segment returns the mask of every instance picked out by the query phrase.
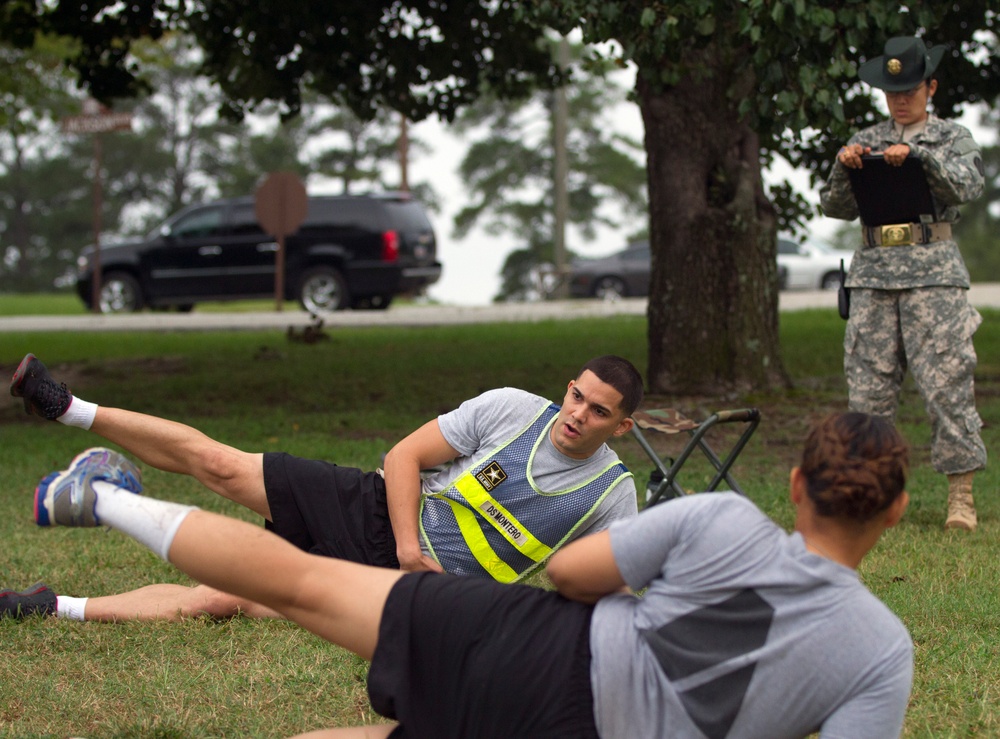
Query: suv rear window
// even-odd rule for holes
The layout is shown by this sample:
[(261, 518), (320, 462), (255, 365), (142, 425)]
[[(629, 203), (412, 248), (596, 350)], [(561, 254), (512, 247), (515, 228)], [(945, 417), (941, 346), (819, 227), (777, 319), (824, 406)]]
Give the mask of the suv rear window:
[(381, 202), (388, 212), (390, 222), (394, 228), (403, 231), (428, 230), (431, 226), (425, 211), (419, 204), (413, 201), (399, 201), (383, 200)]

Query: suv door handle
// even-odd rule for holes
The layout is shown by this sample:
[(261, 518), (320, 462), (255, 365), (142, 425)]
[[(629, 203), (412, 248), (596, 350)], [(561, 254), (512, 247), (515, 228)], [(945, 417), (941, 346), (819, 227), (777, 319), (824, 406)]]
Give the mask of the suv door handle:
[(256, 249), (257, 251), (262, 253), (267, 252), (277, 252), (279, 247), (277, 242), (268, 242), (266, 243), (258, 243)]
[(216, 256), (221, 254), (222, 250), (220, 246), (216, 245), (209, 246), (204, 246), (199, 248), (197, 253), (201, 256)]

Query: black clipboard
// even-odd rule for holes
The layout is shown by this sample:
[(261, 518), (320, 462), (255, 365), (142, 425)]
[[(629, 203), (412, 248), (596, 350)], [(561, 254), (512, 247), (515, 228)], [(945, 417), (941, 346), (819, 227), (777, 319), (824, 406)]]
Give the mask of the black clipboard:
[(869, 154), (862, 156), (862, 169), (848, 169), (851, 185), (863, 224), (867, 226), (878, 226), (887, 224), (916, 223), (936, 220), (933, 199), (920, 160), (913, 156), (908, 156), (900, 167), (887, 164), (882, 155)]

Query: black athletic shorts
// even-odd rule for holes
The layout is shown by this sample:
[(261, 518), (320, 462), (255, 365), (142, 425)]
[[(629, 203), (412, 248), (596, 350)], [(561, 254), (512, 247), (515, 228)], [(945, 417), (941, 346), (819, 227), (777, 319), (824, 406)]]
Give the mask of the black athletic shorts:
[(590, 672), (589, 629), (593, 607), (565, 599), (557, 593), (530, 586), (500, 584), (490, 580), (434, 573), (404, 575), (389, 593), (379, 628), (379, 638), (368, 676), (368, 690), (372, 708), (382, 715), (401, 722), (391, 736), (435, 739), (504, 738), (596, 738)]
[(397, 568), (396, 546), (388, 513), (384, 479), (380, 474), (337, 465), (324, 461), (304, 459), (283, 453), (265, 453), (263, 461), (264, 484), (272, 520), (266, 523), (267, 528), (301, 549), (311, 553), (382, 567)]

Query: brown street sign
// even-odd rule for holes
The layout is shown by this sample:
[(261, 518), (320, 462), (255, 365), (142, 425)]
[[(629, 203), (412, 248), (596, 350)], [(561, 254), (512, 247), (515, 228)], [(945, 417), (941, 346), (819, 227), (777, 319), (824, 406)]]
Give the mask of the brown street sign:
[(275, 266), (275, 300), (277, 312), (282, 310), (284, 291), (285, 261), (285, 240), (287, 236), (295, 233), (307, 215), (308, 207), (308, 199), (305, 187), (299, 177), (293, 172), (271, 172), (255, 192), (255, 215), (264, 231), (276, 237), (278, 245)]
[(125, 112), (109, 112), (96, 115), (84, 115), (69, 117), (62, 120), (62, 131), (69, 133), (96, 133), (127, 130), (131, 130), (132, 122), (132, 114)]

